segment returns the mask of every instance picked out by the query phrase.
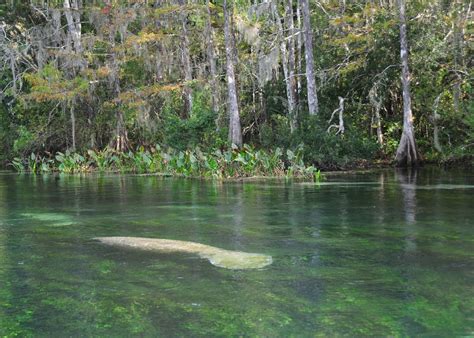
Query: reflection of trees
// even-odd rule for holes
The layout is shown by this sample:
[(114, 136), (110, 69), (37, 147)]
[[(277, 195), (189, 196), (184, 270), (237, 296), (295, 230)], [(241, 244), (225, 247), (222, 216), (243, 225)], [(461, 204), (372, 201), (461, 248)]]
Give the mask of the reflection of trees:
[(396, 178), (400, 185), (403, 202), (403, 210), (406, 226), (403, 227), (405, 233), (406, 251), (416, 251), (416, 244), (417, 230), (415, 225), (416, 223), (416, 193), (417, 169), (400, 169), (395, 172)]
[[(7, 220), (6, 190), (6, 186), (4, 183), (6, 176), (0, 176), (0, 281), (3, 281), (0, 292), (0, 304), (8, 304), (8, 297), (10, 293), (8, 286), (7, 265), (6, 246), (7, 242), (6, 229), (6, 225), (3, 220)], [(4, 313), (6, 309), (4, 306), (0, 305), (0, 326), (2, 326), (2, 318), (6, 319), (6, 314)]]
[(232, 215), (232, 234), (233, 232), (232, 240), (234, 248), (240, 248), (242, 241), (242, 233), (244, 225), (244, 216), (248, 211), (244, 209), (243, 192), (243, 188), (244, 188), (242, 184), (238, 184), (232, 187), (232, 205), (231, 209)]
[(385, 183), (387, 179), (385, 170), (379, 173), (379, 186), (378, 195), (376, 201), (377, 209), (376, 207), (377, 213), (376, 211), (375, 216), (377, 220), (377, 224), (384, 224), (386, 216), (386, 195), (385, 197), (387, 187), (386, 187)]

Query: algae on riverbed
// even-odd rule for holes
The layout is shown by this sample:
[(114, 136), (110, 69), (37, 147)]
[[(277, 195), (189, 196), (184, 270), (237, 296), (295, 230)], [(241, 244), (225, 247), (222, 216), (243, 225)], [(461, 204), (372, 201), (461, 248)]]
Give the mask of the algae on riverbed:
[(208, 259), (210, 263), (216, 266), (229, 269), (255, 269), (262, 268), (272, 263), (272, 257), (261, 254), (226, 250), (198, 243), (185, 241), (163, 239), (132, 237), (99, 237), (94, 238), (105, 244), (114, 246), (135, 248), (143, 250), (163, 252), (167, 253), (176, 252), (192, 253), (197, 255), (202, 258)]
[(47, 222), (49, 226), (64, 226), (71, 225), (74, 223), (70, 216), (65, 214), (58, 213), (40, 212), (36, 212), (32, 213), (22, 213), (21, 216), (33, 219), (42, 222)]

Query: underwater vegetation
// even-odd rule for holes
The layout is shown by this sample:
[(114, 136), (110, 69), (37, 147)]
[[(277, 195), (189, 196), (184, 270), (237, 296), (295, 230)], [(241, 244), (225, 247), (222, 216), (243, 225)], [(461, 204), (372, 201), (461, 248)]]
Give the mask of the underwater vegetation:
[(57, 213), (41, 212), (43, 213), (37, 212), (33, 213), (22, 213), (21, 216), (34, 220), (40, 221), (43, 222), (47, 222), (49, 226), (64, 226), (71, 225), (74, 223), (70, 216), (68, 215)]
[(133, 237), (97, 237), (96, 239), (105, 244), (115, 246), (168, 253), (175, 252), (191, 253), (196, 254), (201, 258), (208, 259), (210, 263), (218, 267), (229, 269), (258, 269), (272, 264), (272, 257), (267, 255), (226, 250), (194, 242), (174, 240)]
[[(242, 180), (224, 182), (192, 179), (160, 178), (141, 175), (63, 175), (57, 181), (53, 175), (0, 175), (0, 337), (329, 337), (471, 337), (474, 331), (473, 273), (474, 269), (472, 188), (474, 178), (471, 172), (433, 171), (422, 168), (412, 189), (407, 189), (394, 171), (331, 175), (321, 184), (301, 184), (292, 180)], [(163, 251), (104, 244), (92, 238), (97, 237), (112, 238), (117, 235), (177, 239), (194, 242), (189, 251)], [(228, 249), (270, 255), (273, 262), (262, 269), (234, 269), (215, 267), (229, 262), (211, 261), (214, 250)], [(211, 252), (201, 254), (204, 244), (211, 244)], [(74, 223), (69, 226), (54, 226), (67, 221)]]

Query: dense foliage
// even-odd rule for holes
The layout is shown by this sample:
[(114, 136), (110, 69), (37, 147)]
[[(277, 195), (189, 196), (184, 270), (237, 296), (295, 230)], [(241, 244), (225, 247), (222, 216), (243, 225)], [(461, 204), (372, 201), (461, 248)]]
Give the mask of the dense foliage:
[[(228, 140), (228, 123), (224, 21), (223, 3), (219, 1), (96, 1), (64, 0), (34, 1), (10, 1), (0, 6), (0, 88), (0, 160), (5, 163), (13, 161), (17, 167), (28, 168), (28, 162), (41, 160), (41, 167), (54, 160), (65, 168), (67, 158), (94, 162), (96, 167), (135, 163), (138, 171), (157, 171), (148, 167), (140, 169), (145, 158), (157, 156), (155, 144), (173, 148), (172, 157), (198, 158), (199, 147), (215, 160), (235, 153)], [(312, 32), (314, 64), (319, 107), (317, 115), (308, 114), (303, 21), (300, 1), (292, 0), (248, 3), (237, 0), (227, 3), (231, 14), (233, 49), (230, 54), (235, 66), (239, 111), (244, 142), (256, 148), (301, 152), (310, 167), (344, 167), (360, 160), (392, 160), (400, 138), (403, 116), (403, 103), (400, 80), (400, 44), (398, 10), (393, 1), (343, 1), (327, 0), (309, 3)], [(416, 0), (407, 2), (409, 56), (415, 133), (419, 150), (425, 159), (441, 160), (472, 155), (474, 151), (474, 117), (472, 101), (472, 45), (467, 44), (472, 31), (471, 8), (469, 1)], [(104, 165), (97, 158), (110, 152), (114, 152)], [(187, 169), (198, 175), (201, 169), (191, 166)], [(261, 152), (270, 158), (274, 151)], [(205, 160), (197, 166), (210, 167)], [(225, 167), (218, 175), (227, 176)], [(288, 162), (281, 170), (289, 170)]]

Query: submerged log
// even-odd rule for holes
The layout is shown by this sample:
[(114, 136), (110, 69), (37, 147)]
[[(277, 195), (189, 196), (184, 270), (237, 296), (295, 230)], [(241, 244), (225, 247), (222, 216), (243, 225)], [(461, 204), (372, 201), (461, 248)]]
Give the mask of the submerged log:
[(185, 241), (150, 238), (128, 237), (98, 237), (94, 238), (105, 244), (115, 246), (167, 253), (178, 252), (197, 254), (200, 258), (208, 259), (210, 263), (216, 266), (229, 269), (255, 269), (262, 268), (272, 263), (272, 257), (267, 255), (226, 250), (198, 243)]

